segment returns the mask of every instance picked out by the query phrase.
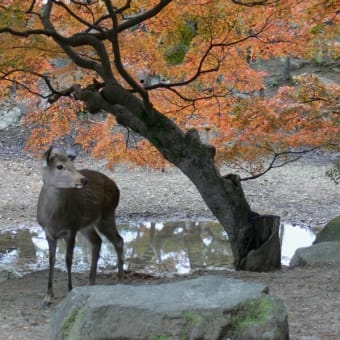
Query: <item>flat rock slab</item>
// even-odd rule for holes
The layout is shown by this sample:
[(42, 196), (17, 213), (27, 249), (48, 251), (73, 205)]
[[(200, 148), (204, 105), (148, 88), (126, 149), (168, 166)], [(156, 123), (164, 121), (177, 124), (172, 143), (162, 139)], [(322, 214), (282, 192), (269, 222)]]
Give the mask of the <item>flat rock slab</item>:
[[(271, 330), (264, 330), (276, 335), (267, 339), (285, 339), (288, 334), (288, 329), (285, 310), (281, 303), (266, 296), (266, 286), (259, 283), (249, 283), (220, 276), (210, 275), (194, 279), (156, 285), (125, 285), (81, 287), (74, 289), (57, 308), (55, 315), (52, 319), (49, 339), (192, 339), (224, 339), (221, 335), (235, 331), (243, 319), (235, 316), (235, 309), (240, 309), (244, 319), (250, 317), (245, 306), (248, 302), (252, 304), (252, 314), (261, 315), (261, 326), (269, 324)], [(273, 320), (274, 310), (278, 310), (278, 318)], [(264, 314), (254, 310), (259, 307), (265, 310)], [(277, 337), (276, 334), (281, 334), (282, 326), (286, 335)], [(263, 322), (262, 318), (270, 320), (270, 322)], [(256, 328), (250, 333), (257, 334)], [(250, 322), (250, 326), (254, 326), (254, 322)]]
[(318, 243), (308, 247), (298, 248), (295, 253), (290, 262), (290, 267), (304, 266), (309, 265), (309, 266), (328, 265), (336, 264), (340, 263), (340, 242), (335, 241), (333, 242), (324, 242)]

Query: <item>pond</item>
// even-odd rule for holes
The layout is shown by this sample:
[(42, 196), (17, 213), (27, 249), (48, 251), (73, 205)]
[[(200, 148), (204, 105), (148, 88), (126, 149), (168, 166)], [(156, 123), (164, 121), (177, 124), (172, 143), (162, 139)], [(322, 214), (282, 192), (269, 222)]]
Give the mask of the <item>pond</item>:
[[(219, 223), (212, 221), (203, 221), (197, 222), (183, 221), (181, 222), (144, 222), (133, 224), (122, 224), (117, 227), (125, 241), (125, 270), (137, 271), (152, 274), (181, 274), (190, 273), (200, 269), (233, 269), (233, 259), (227, 234)], [(9, 231), (0, 234), (0, 263), (7, 264), (15, 267), (18, 272), (25, 273), (48, 268), (48, 247), (43, 230), (38, 226), (33, 226), (27, 229), (21, 229)], [(282, 224), (280, 234), (282, 245), (282, 264), (287, 266), (297, 248), (311, 245), (316, 235), (308, 226), (294, 226), (290, 224)], [(78, 272), (88, 271), (91, 258), (91, 252), (90, 247), (84, 237), (79, 234), (74, 252), (73, 271)], [(116, 271), (116, 254), (112, 245), (104, 238), (97, 271)], [(64, 259), (65, 249), (65, 243), (61, 240), (58, 244), (56, 267), (65, 271)]]

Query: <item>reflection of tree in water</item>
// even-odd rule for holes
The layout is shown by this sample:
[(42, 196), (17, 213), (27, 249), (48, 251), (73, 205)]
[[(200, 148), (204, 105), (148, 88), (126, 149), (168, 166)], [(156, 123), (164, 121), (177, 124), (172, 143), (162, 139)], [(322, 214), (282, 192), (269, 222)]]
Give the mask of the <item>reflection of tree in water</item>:
[[(168, 242), (172, 242), (174, 229), (178, 227), (178, 224), (167, 227), (165, 224), (163, 230), (156, 230), (156, 223), (152, 222), (149, 229), (143, 223), (139, 227), (136, 239), (128, 244), (127, 247), (132, 247), (131, 258), (126, 259), (129, 263), (129, 270), (145, 270), (147, 266), (150, 270), (156, 270), (160, 272), (172, 271), (173, 269), (168, 268), (166, 261), (162, 261), (162, 251), (169, 248), (169, 245)], [(171, 249), (174, 245), (170, 245)]]
[(6, 254), (14, 250), (17, 250), (17, 256), (18, 254), (17, 263), (18, 266), (36, 262), (36, 250), (32, 240), (32, 236), (29, 230), (22, 229), (24, 230), (19, 230), (14, 233), (10, 231), (5, 232), (0, 235), (0, 259)]
[(206, 222), (191, 223), (190, 228), (187, 233), (185, 233), (186, 244), (191, 270), (200, 269), (206, 267), (232, 267), (233, 261), (232, 255), (229, 243), (224, 235), (224, 230), (220, 224), (215, 222), (205, 221)]
[[(125, 242), (126, 264), (130, 270), (139, 271), (147, 271), (163, 273), (168, 272), (176, 273), (180, 268), (185, 271), (200, 269), (208, 267), (232, 267), (232, 257), (223, 229), (217, 222), (202, 222), (181, 221), (177, 222), (153, 223), (134, 225), (119, 225), (122, 235), (133, 234), (133, 241)], [(33, 234), (28, 230), (19, 230), (15, 233), (7, 232), (0, 234), (0, 258), (11, 251), (16, 251), (15, 263), (19, 266), (37, 262), (37, 250), (32, 241)], [(89, 264), (91, 260), (91, 247), (87, 240), (79, 234), (76, 242), (74, 267), (85, 264)], [(104, 239), (105, 244), (102, 248), (101, 255), (106, 269), (115, 267), (116, 255), (112, 245)], [(65, 244), (62, 240), (58, 245), (58, 253), (57, 260), (63, 267), (65, 259)], [(48, 258), (48, 248), (38, 249), (44, 253), (44, 258)]]
[(201, 226), (193, 222), (186, 222), (185, 225), (184, 240), (185, 250), (188, 256), (189, 264), (191, 270), (202, 268), (204, 264), (204, 249), (205, 245), (201, 237)]
[(208, 221), (206, 222), (200, 222), (202, 240), (209, 239), (209, 244), (205, 243), (204, 253), (205, 255), (206, 266), (217, 267), (228, 267), (233, 268), (233, 258), (231, 249), (230, 244), (225, 235), (225, 231), (219, 223), (215, 222)]
[(226, 238), (223, 234), (223, 229), (217, 222), (195, 222), (188, 221), (184, 222), (165, 222), (162, 229), (157, 231), (156, 223), (151, 223), (149, 228), (142, 224), (138, 229), (137, 238), (125, 246), (132, 249), (129, 253), (132, 255), (126, 259), (130, 270), (149, 270), (161, 272), (177, 272), (177, 266), (188, 267), (189, 270), (193, 270), (203, 268), (208, 266), (212, 267), (223, 266), (232, 266), (232, 258), (230, 249), (226, 247), (227, 243)]

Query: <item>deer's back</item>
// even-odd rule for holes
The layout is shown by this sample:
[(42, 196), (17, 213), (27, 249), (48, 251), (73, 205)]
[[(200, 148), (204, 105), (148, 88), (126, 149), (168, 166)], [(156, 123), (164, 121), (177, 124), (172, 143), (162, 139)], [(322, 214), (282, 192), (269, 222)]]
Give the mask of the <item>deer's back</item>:
[(79, 190), (79, 193), (82, 197), (82, 199), (85, 203), (85, 205), (91, 205), (91, 199), (89, 202), (89, 197), (94, 199), (98, 204), (98, 208), (102, 213), (104, 217), (108, 214), (112, 214), (118, 205), (119, 201), (119, 190), (115, 182), (105, 175), (99, 172), (92, 170), (84, 169), (79, 171), (83, 175), (87, 178), (88, 182), (83, 188)]
[(52, 234), (56, 234), (57, 230), (73, 228), (80, 229), (95, 224), (98, 220), (106, 218), (113, 215), (119, 201), (119, 189), (113, 181), (105, 175), (99, 172), (86, 169), (78, 171), (87, 178), (88, 182), (82, 189), (74, 188), (57, 188), (44, 185), (39, 196), (37, 216), (39, 224), (46, 228), (50, 229)]

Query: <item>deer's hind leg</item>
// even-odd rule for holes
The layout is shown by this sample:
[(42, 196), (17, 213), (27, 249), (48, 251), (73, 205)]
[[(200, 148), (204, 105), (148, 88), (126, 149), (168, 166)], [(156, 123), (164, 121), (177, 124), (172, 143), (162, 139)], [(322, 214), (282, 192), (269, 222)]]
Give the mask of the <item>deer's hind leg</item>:
[(98, 224), (97, 227), (100, 233), (102, 233), (114, 246), (117, 254), (118, 262), (117, 267), (118, 265), (118, 275), (119, 279), (122, 279), (124, 275), (123, 264), (124, 266), (124, 252), (123, 254), (124, 243), (123, 239), (118, 232), (116, 226), (115, 219), (114, 215), (101, 220)]
[(81, 232), (91, 244), (92, 250), (91, 265), (89, 279), (89, 285), (95, 285), (96, 276), (98, 259), (99, 259), (102, 241), (95, 229), (86, 229), (81, 231)]
[(68, 279), (68, 288), (70, 292), (72, 289), (72, 274), (71, 272), (72, 268), (73, 256), (75, 244), (76, 236), (76, 232), (72, 231), (71, 232), (64, 236), (64, 237), (66, 244), (66, 263)]

